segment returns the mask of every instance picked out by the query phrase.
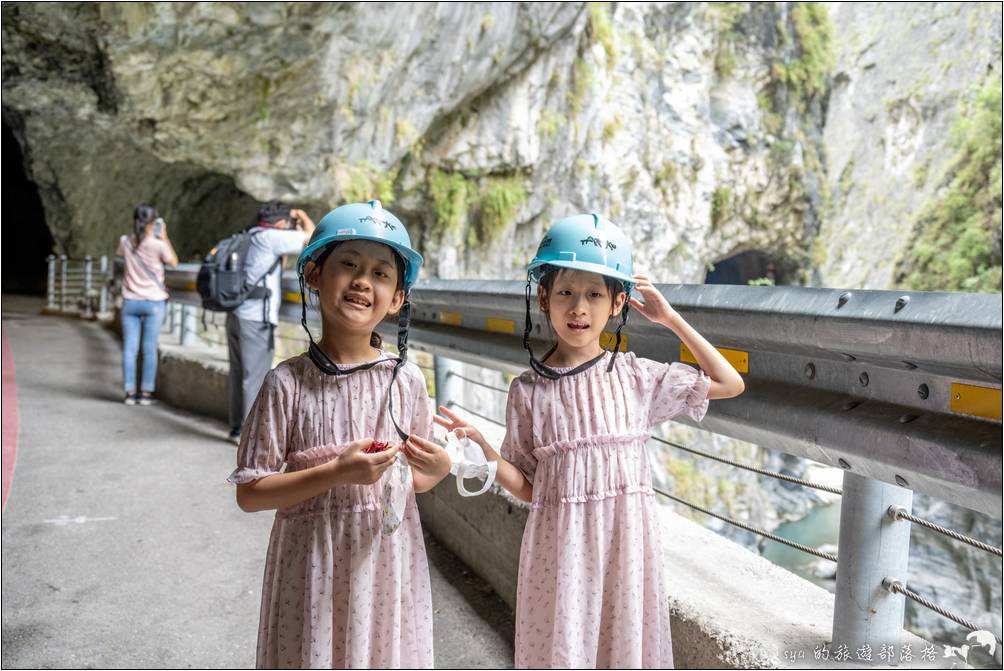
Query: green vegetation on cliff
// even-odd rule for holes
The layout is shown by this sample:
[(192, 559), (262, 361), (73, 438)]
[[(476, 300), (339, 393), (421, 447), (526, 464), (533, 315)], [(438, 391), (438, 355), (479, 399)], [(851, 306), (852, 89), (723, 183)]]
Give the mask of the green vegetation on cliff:
[(428, 187), (432, 202), (434, 221), (432, 233), (435, 239), (440, 240), (447, 234), (460, 232), (469, 221), (471, 225), (467, 231), (467, 244), (472, 247), (487, 244), (495, 240), (508, 225), (512, 223), (527, 199), (527, 191), (521, 176), (517, 174), (468, 177), (462, 173), (433, 168), (428, 175)]
[(1002, 88), (999, 66), (963, 112), (953, 128), (951, 137), (956, 154), (942, 180), (938, 192), (922, 209), (915, 224), (913, 241), (899, 265), (896, 280), (903, 287), (918, 290), (1000, 292), (1002, 287)]

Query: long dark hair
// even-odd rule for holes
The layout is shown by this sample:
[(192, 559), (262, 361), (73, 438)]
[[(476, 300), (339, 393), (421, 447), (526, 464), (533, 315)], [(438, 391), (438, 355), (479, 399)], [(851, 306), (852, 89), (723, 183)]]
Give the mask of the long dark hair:
[(159, 213), (153, 205), (146, 203), (142, 203), (137, 206), (134, 211), (134, 228), (135, 246), (139, 246), (143, 239), (146, 226), (153, 222), (159, 217)]

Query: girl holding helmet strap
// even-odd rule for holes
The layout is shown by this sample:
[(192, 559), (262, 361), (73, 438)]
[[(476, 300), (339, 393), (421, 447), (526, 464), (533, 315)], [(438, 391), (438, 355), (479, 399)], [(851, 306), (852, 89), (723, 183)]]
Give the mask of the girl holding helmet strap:
[[(669, 607), (662, 577), (662, 555), (646, 445), (650, 427), (683, 413), (699, 421), (707, 410), (709, 400), (736, 396), (745, 389), (741, 377), (713, 347), (680, 317), (645, 275), (632, 275), (631, 243), (615, 225), (596, 213), (561, 219), (548, 230), (528, 268), (526, 324), (524, 338), (532, 369), (512, 381), (507, 404), (507, 433), (498, 455), (473, 426), (441, 406), (437, 423), (479, 442), (488, 459), (498, 461), (496, 480), (516, 496), (532, 504), (521, 548), (516, 616), (516, 667), (521, 668), (667, 668), (672, 667)], [(697, 357), (701, 371), (681, 363), (665, 364), (618, 352), (629, 307), (672, 330)], [(539, 361), (529, 344), (531, 282), (537, 282), (537, 300), (558, 341)], [(618, 319), (613, 352), (604, 351), (599, 340), (610, 319)], [(628, 296), (633, 288), (641, 299)]]
[[(309, 352), (285, 361), (269, 372), (245, 425), (231, 482), (237, 484), (237, 502), (244, 511), (277, 509), (267, 555), (257, 649), (258, 668), (432, 667), (432, 610), (429, 572), (414, 492), (430, 489), (451, 470), (447, 452), (425, 439), (431, 434), (432, 418), (424, 377), (414, 364), (407, 364), (408, 295), (424, 259), (413, 249), (405, 225), (376, 201), (344, 205), (330, 212), (319, 223), (297, 264), (304, 304), (302, 321), (310, 339)], [(385, 487), (402, 468), (405, 473), (402, 512), (388, 532)], [(398, 357), (387, 354), (374, 328), (388, 315), (399, 314)], [(306, 291), (318, 299), (322, 322), (321, 341), (315, 342), (306, 322)]]

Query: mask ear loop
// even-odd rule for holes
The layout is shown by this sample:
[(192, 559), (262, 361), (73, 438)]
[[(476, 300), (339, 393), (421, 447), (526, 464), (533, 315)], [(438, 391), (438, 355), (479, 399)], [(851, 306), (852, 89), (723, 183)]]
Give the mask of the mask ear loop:
[(607, 368), (607, 372), (612, 371), (616, 357), (620, 349), (620, 345), (622, 340), (622, 336), (621, 332), (628, 320), (629, 304), (629, 299), (630, 291), (621, 312), (621, 322), (618, 326), (615, 332), (615, 341), (611, 358)]
[(398, 325), (397, 346), (399, 351), (399, 359), (394, 367), (388, 392), (388, 409), (394, 427), (401, 440), (407, 440), (408, 434), (401, 429), (394, 416), (393, 397), (393, 388), (400, 369), (407, 361), (408, 341), (408, 335), (411, 307), (409, 298), (407, 294), (399, 314)]

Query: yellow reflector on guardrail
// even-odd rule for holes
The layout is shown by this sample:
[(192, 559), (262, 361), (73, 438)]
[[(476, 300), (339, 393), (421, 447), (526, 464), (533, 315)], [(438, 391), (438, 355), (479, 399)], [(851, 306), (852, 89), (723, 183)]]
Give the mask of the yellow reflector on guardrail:
[(952, 383), (950, 395), (950, 408), (952, 412), (980, 417), (998, 421), (1002, 421), (1002, 389), (957, 383)]
[(184, 287), (185, 291), (192, 291), (196, 290), (196, 282), (192, 281), (191, 282), (187, 282)]
[(285, 292), (283, 295), (285, 301), (293, 302), (297, 303), (301, 303), (301, 297), (299, 293), (289, 292)]
[[(748, 352), (737, 350), (716, 347), (715, 349), (740, 373), (749, 373), (749, 357)], [(685, 344), (681, 343), (680, 350), (680, 360), (683, 362), (698, 365), (698, 361), (693, 354)]]
[[(608, 331), (603, 331), (599, 341), (602, 348), (609, 350), (612, 348), (615, 341), (615, 333)], [(628, 338), (627, 334), (622, 333), (621, 342), (619, 349), (620, 352), (626, 352), (628, 348)]]
[(505, 334), (515, 334), (516, 330), (515, 325), (515, 321), (495, 318), (485, 318), (485, 326), (486, 330)]
[(461, 326), (463, 322), (463, 317), (461, 313), (451, 312), (439, 312), (439, 321), (443, 323), (455, 326)]

